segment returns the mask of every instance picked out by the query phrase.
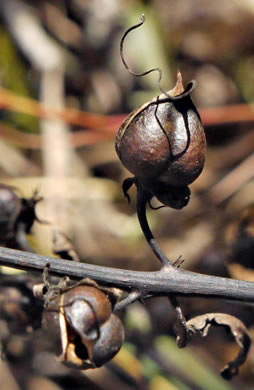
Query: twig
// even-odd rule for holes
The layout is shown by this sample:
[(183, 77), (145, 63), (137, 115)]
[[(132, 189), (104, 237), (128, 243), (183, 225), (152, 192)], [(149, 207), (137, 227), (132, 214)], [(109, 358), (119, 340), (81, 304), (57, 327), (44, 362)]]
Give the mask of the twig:
[(175, 326), (174, 326), (176, 334), (178, 339), (181, 340), (178, 344), (179, 347), (182, 348), (186, 346), (189, 333), (189, 328), (188, 328), (186, 320), (182, 310), (176, 297), (174, 296), (169, 296), (169, 300), (171, 304), (174, 308), (176, 313), (177, 319)]
[(119, 302), (117, 302), (114, 308), (114, 311), (118, 311), (135, 302), (140, 299), (140, 300), (142, 299), (142, 295), (141, 291), (137, 290), (133, 290), (127, 297), (123, 299)]
[(151, 195), (144, 190), (138, 183), (136, 183), (137, 189), (137, 214), (141, 228), (148, 243), (158, 259), (159, 259), (162, 265), (162, 266), (166, 267), (169, 266), (173, 266), (168, 258), (163, 252), (155, 239), (149, 227), (146, 215), (146, 207), (147, 203), (151, 200)]
[(138, 290), (142, 292), (142, 297), (166, 295), (173, 294), (177, 296), (217, 298), (233, 301), (239, 301), (254, 303), (254, 283), (226, 278), (204, 275), (184, 270), (180, 268), (176, 269), (170, 266), (170, 270), (164, 266), (160, 271), (152, 272), (140, 272), (100, 266), (83, 263), (79, 263), (61, 259), (48, 257), (10, 249), (6, 248), (0, 248), (0, 265), (3, 265), (28, 271), (37, 271), (42, 272), (48, 263), (49, 264), (51, 273), (59, 276), (64, 275), (77, 280), (87, 277), (94, 279), (99, 283), (128, 290)]

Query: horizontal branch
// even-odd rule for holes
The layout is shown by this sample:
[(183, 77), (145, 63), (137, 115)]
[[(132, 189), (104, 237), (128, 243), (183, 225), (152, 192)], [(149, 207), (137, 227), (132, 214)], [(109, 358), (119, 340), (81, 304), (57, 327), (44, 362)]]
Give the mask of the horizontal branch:
[(160, 271), (150, 272), (143, 272), (127, 270), (94, 265), (38, 255), (33, 253), (24, 252), (5, 248), (0, 248), (0, 265), (7, 266), (28, 271), (38, 271), (42, 272), (48, 263), (50, 266), (50, 273), (59, 276), (68, 276), (73, 279), (81, 279), (87, 277), (94, 279), (99, 283), (128, 290), (139, 290), (145, 295), (168, 295), (173, 294), (178, 296), (219, 298), (229, 300), (249, 302), (254, 302), (254, 283), (250, 282), (231, 279), (200, 274), (184, 270), (164, 267)]

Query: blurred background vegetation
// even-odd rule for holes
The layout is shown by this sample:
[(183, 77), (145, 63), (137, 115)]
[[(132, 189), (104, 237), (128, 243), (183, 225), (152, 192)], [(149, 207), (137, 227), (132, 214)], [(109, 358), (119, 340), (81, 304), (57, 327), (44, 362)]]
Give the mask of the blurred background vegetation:
[[(254, 144), (254, 0), (152, 0), (148, 1), (128, 0), (5, 0), (0, 6), (0, 182), (13, 186), (20, 197), (31, 197), (36, 189), (45, 199), (37, 205), (37, 216), (50, 224), (35, 223), (29, 241), (35, 251), (42, 254), (54, 255), (56, 231), (68, 236), (81, 260), (95, 264), (140, 270), (156, 270), (159, 265), (144, 240), (135, 213), (135, 191), (131, 192), (132, 201), (130, 207), (122, 196), (121, 181), (130, 175), (121, 165), (114, 150), (114, 137), (122, 121), (129, 112), (159, 94), (156, 74), (134, 79), (126, 70), (120, 60), (119, 45), (122, 34), (130, 26), (139, 22), (141, 14), (145, 14), (147, 21), (144, 26), (129, 35), (125, 47), (125, 57), (133, 70), (140, 72), (159, 66), (163, 72), (162, 87), (168, 90), (175, 85), (177, 70), (181, 70), (185, 84), (192, 79), (199, 81), (193, 96), (204, 123), (208, 144), (207, 161), (204, 172), (191, 186), (192, 197), (188, 207), (180, 212), (166, 208), (148, 212), (149, 221), (164, 251), (174, 260), (181, 254), (185, 260), (184, 267), (199, 272), (254, 281), (254, 208), (253, 204)], [(176, 348), (173, 327), (175, 315), (166, 298), (155, 298), (142, 304), (137, 302), (120, 314), (126, 328), (126, 343), (115, 359), (103, 368), (81, 372), (66, 368), (58, 364), (48, 342), (39, 330), (33, 331), (30, 316), (0, 308), (1, 338), (6, 340), (6, 360), (0, 361), (0, 381), (6, 390), (114, 389), (185, 390), (194, 389), (215, 390), (249, 389), (254, 387), (254, 355), (252, 350), (238, 377), (229, 383), (220, 378), (219, 370), (237, 354), (237, 347), (228, 335), (215, 328), (206, 339), (195, 338), (185, 351)], [(187, 318), (207, 312), (224, 312), (235, 315), (245, 323), (253, 334), (253, 309), (249, 306), (204, 299), (180, 300)], [(2, 278), (11, 274), (10, 270), (2, 269)]]

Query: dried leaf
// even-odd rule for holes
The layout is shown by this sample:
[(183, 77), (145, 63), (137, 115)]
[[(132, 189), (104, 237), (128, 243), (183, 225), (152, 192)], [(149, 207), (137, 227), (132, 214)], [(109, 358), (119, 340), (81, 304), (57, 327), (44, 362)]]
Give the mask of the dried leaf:
[(225, 365), (225, 367), (221, 370), (221, 374), (224, 379), (231, 379), (233, 376), (238, 374), (239, 368), (245, 361), (249, 350), (251, 345), (251, 339), (249, 335), (248, 331), (244, 324), (237, 318), (233, 316), (227, 314), (221, 313), (209, 313), (195, 317), (187, 322), (188, 327), (190, 332), (190, 335), (196, 333), (200, 333), (203, 337), (207, 336), (209, 329), (211, 325), (218, 326), (223, 326), (228, 329), (229, 328), (232, 335), (239, 346), (240, 350), (238, 354), (234, 360)]

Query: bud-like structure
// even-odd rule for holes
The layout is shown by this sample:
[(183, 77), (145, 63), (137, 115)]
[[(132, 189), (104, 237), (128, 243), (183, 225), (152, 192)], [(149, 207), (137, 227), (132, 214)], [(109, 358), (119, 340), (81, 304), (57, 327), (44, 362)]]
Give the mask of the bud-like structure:
[(179, 71), (176, 85), (173, 89), (149, 102), (130, 114), (120, 127), (116, 139), (116, 151), (122, 163), (149, 192), (165, 205), (178, 209), (183, 207), (188, 203), (190, 192), (188, 187), (200, 174), (205, 164), (206, 141), (203, 126), (198, 112), (192, 100), (190, 95), (195, 85), (194, 81), (190, 82), (184, 90), (180, 71)]

